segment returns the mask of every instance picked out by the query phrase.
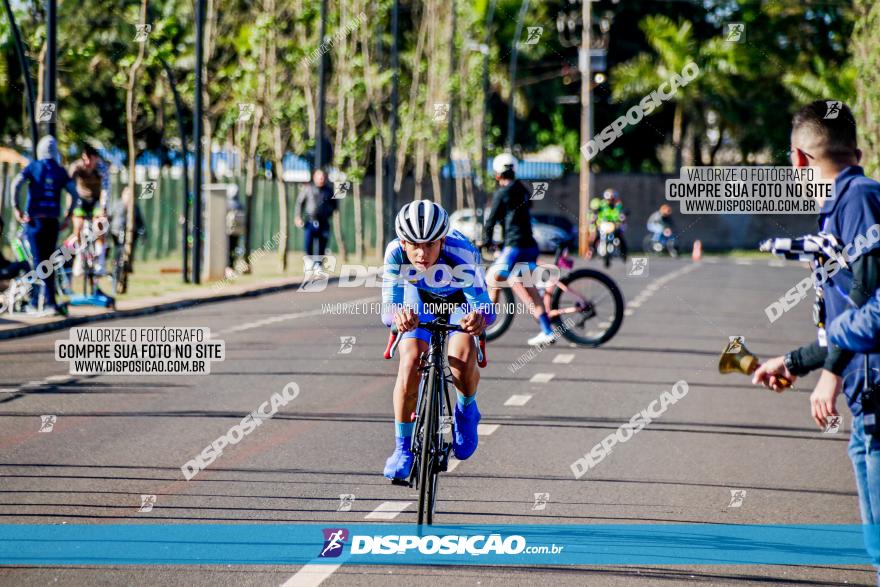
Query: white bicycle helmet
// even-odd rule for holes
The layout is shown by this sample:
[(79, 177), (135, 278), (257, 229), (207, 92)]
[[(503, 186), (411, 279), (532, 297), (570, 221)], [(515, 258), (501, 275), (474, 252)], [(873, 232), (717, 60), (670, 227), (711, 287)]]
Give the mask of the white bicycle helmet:
[(436, 241), (444, 237), (449, 229), (449, 217), (443, 207), (429, 200), (419, 200), (404, 205), (397, 215), (395, 222), (396, 235), (402, 240), (412, 243), (424, 243)]
[(512, 171), (515, 175), (518, 161), (511, 153), (501, 153), (493, 159), (493, 170), (496, 176), (500, 176), (507, 171)]

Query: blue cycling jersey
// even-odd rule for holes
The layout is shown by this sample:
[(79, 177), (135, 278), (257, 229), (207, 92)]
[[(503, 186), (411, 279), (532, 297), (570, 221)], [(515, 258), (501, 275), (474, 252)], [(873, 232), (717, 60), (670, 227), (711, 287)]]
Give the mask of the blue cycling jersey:
[(406, 295), (408, 289), (412, 288), (443, 298), (456, 297), (463, 293), (468, 311), (479, 310), (484, 316), (488, 325), (494, 322), (495, 316), (488, 293), (484, 269), (481, 264), (480, 253), (460, 231), (452, 230), (446, 235), (437, 264), (423, 272), (418, 272), (409, 261), (399, 239), (392, 240), (386, 248), (384, 261), (382, 302), (383, 302), (383, 322), (388, 326), (392, 324), (393, 309), (408, 302), (412, 296)]

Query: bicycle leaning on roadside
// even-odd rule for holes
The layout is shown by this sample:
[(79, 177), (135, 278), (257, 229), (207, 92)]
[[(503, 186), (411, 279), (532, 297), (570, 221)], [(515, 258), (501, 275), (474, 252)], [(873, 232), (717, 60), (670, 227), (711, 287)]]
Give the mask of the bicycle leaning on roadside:
[[(617, 283), (609, 276), (597, 270), (584, 268), (572, 271), (574, 263), (568, 253), (568, 244), (562, 244), (557, 249), (553, 263), (560, 271), (559, 278), (551, 281), (543, 288), (542, 299), (554, 329), (571, 342), (584, 347), (598, 347), (614, 337), (622, 325), (624, 314), (624, 300)], [(515, 297), (509, 284), (501, 285), (496, 312), (496, 321), (486, 329), (486, 338), (491, 341), (503, 335), (511, 325), (516, 312)]]
[[(447, 362), (446, 344), (449, 333), (462, 331), (458, 325), (449, 325), (447, 316), (442, 316), (433, 321), (419, 324), (419, 327), (431, 333), (429, 349), (421, 355), (418, 369), (420, 374), (419, 389), (415, 415), (411, 449), (414, 457), (414, 463), (407, 481), (393, 481), (393, 483), (417, 487), (419, 492), (418, 524), (433, 524), (440, 474), (448, 469), (449, 457), (452, 447), (452, 439), (454, 423), (453, 406), (450, 400), (449, 389), (452, 384), (452, 379)], [(384, 355), (385, 359), (392, 359), (401, 339), (396, 328), (392, 328)], [(476, 337), (478, 350), (477, 361), (480, 368), (486, 367), (485, 336)]]

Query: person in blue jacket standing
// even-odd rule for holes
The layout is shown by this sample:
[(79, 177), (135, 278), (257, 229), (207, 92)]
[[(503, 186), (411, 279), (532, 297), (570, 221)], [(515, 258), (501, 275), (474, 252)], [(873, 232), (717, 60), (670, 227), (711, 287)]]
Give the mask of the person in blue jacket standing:
[[(33, 256), (32, 263), (35, 270), (55, 252), (60, 231), (67, 228), (78, 196), (75, 183), (60, 164), (56, 140), (53, 136), (47, 135), (40, 139), (37, 145), (37, 160), (30, 162), (14, 179), (12, 185), (13, 206), (16, 220), (23, 225), (25, 238)], [(56, 306), (54, 277), (38, 275), (45, 284), (44, 310), (64, 314), (64, 308)], [(68, 205), (63, 222), (59, 222), (62, 193), (65, 189), (69, 192)], [(39, 307), (40, 288), (31, 287), (31, 310)], [(27, 196), (24, 208), (20, 206), (20, 190), (27, 183)]]
[[(818, 220), (819, 230), (835, 238), (846, 253), (847, 267), (836, 272), (824, 282), (817, 341), (765, 362), (755, 373), (753, 380), (779, 392), (785, 389), (782, 377), (790, 381), (815, 369), (822, 369), (819, 380), (810, 398), (813, 418), (820, 428), (827, 429), (832, 417), (838, 416), (836, 405), (838, 396), (843, 392), (853, 416), (851, 435), (848, 451), (854, 469), (867, 546), (874, 565), (880, 567), (880, 431), (873, 428), (878, 408), (871, 388), (880, 385), (880, 355), (866, 352), (865, 337), (869, 319), (877, 315), (867, 303), (876, 297), (880, 279), (880, 183), (866, 176), (859, 164), (862, 154), (857, 145), (856, 122), (849, 108), (840, 101), (819, 100), (805, 106), (793, 118), (791, 138), (791, 162), (795, 167), (818, 167), (823, 179), (834, 181), (834, 197), (823, 201)], [(830, 339), (823, 325), (832, 325)]]

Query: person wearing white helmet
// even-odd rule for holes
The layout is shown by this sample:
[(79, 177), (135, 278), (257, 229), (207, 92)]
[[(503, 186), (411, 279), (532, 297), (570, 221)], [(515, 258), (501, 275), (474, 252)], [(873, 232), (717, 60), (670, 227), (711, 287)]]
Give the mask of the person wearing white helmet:
[(383, 279), (383, 321), (386, 326), (396, 326), (402, 338), (398, 346), (399, 368), (393, 397), (395, 424), (395, 450), (386, 463), (383, 475), (393, 480), (408, 479), (413, 462), (411, 447), (413, 428), (411, 417), (416, 407), (419, 377), (418, 368), (420, 355), (428, 350), (430, 333), (418, 325), (436, 318), (425, 306), (424, 297), (434, 302), (439, 299), (456, 308), (449, 316), (449, 323), (459, 325), (463, 331), (452, 333), (448, 340), (449, 364), (457, 394), (454, 416), (453, 452), (460, 461), (469, 458), (478, 446), (477, 426), (481, 417), (475, 400), (480, 376), (477, 367), (477, 350), (473, 338), (483, 332), (486, 326), (494, 321), (494, 313), (487, 291), (479, 252), (464, 235), (454, 229), (450, 231), (448, 213), (439, 205), (425, 199), (403, 205), (395, 220), (396, 239), (390, 242), (385, 251)]
[[(551, 344), (556, 341), (551, 324), (540, 295), (534, 286), (526, 287), (522, 282), (520, 273), (523, 265), (533, 272), (540, 252), (532, 233), (531, 205), (530, 192), (516, 177), (517, 159), (508, 153), (503, 153), (493, 159), (493, 169), (500, 187), (494, 194), (490, 210), (484, 221), (483, 244), (491, 244), (495, 226), (498, 222), (503, 226), (504, 244), (502, 251), (489, 270), (494, 279), (509, 282), (511, 289), (520, 301), (532, 309), (533, 316), (540, 324), (541, 332), (527, 341), (529, 345)], [(498, 301), (500, 288), (492, 287), (489, 292), (493, 303)]]

